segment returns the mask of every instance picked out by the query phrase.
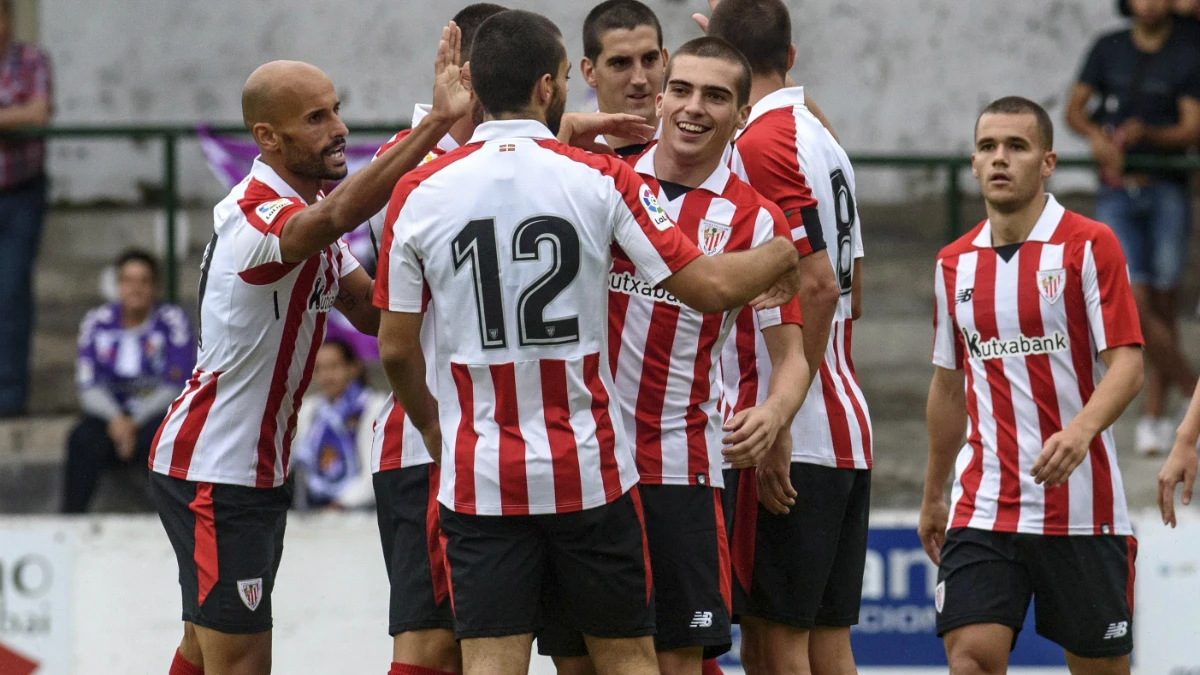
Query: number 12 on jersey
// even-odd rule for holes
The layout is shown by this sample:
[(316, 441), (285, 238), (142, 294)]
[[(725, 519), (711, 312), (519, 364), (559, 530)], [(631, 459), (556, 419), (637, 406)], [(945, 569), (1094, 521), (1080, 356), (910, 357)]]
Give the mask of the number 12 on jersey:
[[(519, 346), (543, 346), (573, 343), (579, 340), (578, 316), (549, 320), (544, 315), (546, 307), (575, 281), (580, 269), (580, 241), (575, 226), (561, 217), (541, 215), (526, 219), (514, 229), (512, 247), (512, 261), (516, 263), (541, 261), (541, 244), (549, 244), (550, 268), (522, 290), (518, 298), (516, 312)], [(500, 263), (494, 218), (471, 220), (451, 242), (454, 267), (456, 274), (469, 264), (473, 280), (482, 349), (503, 349), (508, 346)]]

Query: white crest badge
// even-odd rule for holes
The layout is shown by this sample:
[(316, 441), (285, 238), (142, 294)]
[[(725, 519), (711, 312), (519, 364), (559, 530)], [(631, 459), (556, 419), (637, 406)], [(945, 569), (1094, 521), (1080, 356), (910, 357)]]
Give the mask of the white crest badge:
[(715, 255), (722, 252), (729, 239), (731, 231), (731, 226), (703, 218), (699, 223), (698, 234), (698, 245), (701, 251), (710, 256)]
[(1049, 270), (1041, 270), (1037, 272), (1037, 284), (1040, 295), (1049, 303), (1054, 304), (1061, 298), (1065, 286), (1066, 276), (1065, 269), (1060, 268)]
[(252, 611), (255, 611), (261, 602), (263, 590), (263, 585), (262, 578), (254, 578), (256, 579), (240, 580), (237, 583), (238, 593), (245, 606)]
[(940, 614), (943, 610), (945, 599), (945, 582), (943, 581), (938, 583), (935, 589), (935, 606), (936, 612)]

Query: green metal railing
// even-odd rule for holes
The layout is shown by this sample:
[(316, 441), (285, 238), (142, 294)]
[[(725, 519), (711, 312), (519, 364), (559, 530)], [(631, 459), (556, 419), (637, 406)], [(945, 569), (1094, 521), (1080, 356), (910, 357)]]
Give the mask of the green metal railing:
[[(8, 138), (33, 137), (82, 139), (104, 139), (125, 138), (135, 141), (158, 139), (163, 143), (162, 204), (166, 224), (166, 253), (164, 259), (167, 297), (172, 301), (178, 300), (178, 262), (176, 258), (176, 210), (179, 202), (178, 181), (178, 144), (180, 139), (194, 137), (199, 132), (196, 125), (126, 125), (106, 126), (59, 126), (0, 133), (0, 140)], [(862, 153), (851, 158), (856, 167), (867, 167), (938, 170), (944, 174), (945, 234), (948, 241), (958, 236), (962, 229), (962, 175), (970, 166), (970, 157), (956, 154), (922, 154)], [(1131, 157), (1126, 161), (1130, 169), (1200, 171), (1200, 156), (1167, 157)], [(357, 125), (350, 128), (351, 135), (389, 135), (406, 126), (406, 122), (392, 125)], [(1058, 165), (1064, 168), (1091, 168), (1095, 165), (1089, 157), (1060, 157)], [(245, 135), (246, 131), (242, 125), (209, 126), (208, 130), (216, 134)]]

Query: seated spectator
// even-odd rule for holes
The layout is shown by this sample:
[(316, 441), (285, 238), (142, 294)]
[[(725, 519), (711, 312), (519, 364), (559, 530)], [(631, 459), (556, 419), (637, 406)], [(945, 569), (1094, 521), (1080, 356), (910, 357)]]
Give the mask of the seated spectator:
[(194, 366), (196, 351), (192, 329), (186, 313), (178, 306), (157, 301), (159, 276), (157, 261), (145, 251), (131, 250), (122, 254), (116, 262), (118, 301), (91, 310), (81, 323), (76, 375), (84, 417), (71, 432), (68, 442), (63, 510), (66, 514), (86, 512), (103, 469), (116, 465), (134, 463), (145, 466), (153, 439), (169, 405), (180, 393)]
[(312, 508), (366, 508), (374, 505), (374, 494), (370, 468), (374, 421), (387, 399), (386, 395), (366, 387), (362, 364), (348, 342), (336, 339), (325, 339), (316, 356), (314, 376), (317, 391), (307, 396), (301, 408), (297, 426), (295, 460), (300, 470), (298, 490), (305, 495), (300, 505)]
[(1172, 448), (1176, 423), (1166, 415), (1167, 398), (1172, 387), (1189, 399), (1197, 380), (1179, 347), (1176, 308), (1191, 226), (1191, 208), (1187, 172), (1162, 169), (1126, 169), (1126, 154), (1164, 158), (1181, 155), (1200, 141), (1200, 46), (1189, 26), (1173, 14), (1173, 0), (1123, 0), (1117, 5), (1131, 17), (1131, 27), (1101, 37), (1092, 47), (1071, 93), (1066, 118), (1072, 129), (1089, 140), (1101, 177), (1094, 217), (1112, 227), (1124, 250), (1146, 342), (1146, 383), (1142, 417), (1136, 429), (1135, 449), (1142, 454), (1155, 454)]

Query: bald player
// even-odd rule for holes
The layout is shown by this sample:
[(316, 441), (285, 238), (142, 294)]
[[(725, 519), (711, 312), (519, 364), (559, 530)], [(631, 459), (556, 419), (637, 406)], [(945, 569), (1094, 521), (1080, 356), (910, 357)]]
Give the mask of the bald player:
[(263, 65), (250, 76), (243, 91), (243, 117), (260, 150), (250, 174), (214, 209), (214, 235), (204, 255), (199, 293), (201, 323), (197, 366), (183, 393), (171, 407), (150, 450), (151, 484), (158, 511), (178, 559), (185, 633), (170, 670), (171, 675), (263, 675), (271, 671), (271, 594), (279, 562), (291, 489), (286, 481), (297, 410), (309, 381), (330, 308), (339, 308), (363, 333), (377, 333), (380, 316), (369, 301), (372, 283), (339, 238), (382, 208), (400, 177), (417, 164), (470, 108), (471, 95), (458, 66), (461, 31), (452, 23), (443, 32), (436, 61), (432, 109), (413, 132), (322, 200), (322, 181), (346, 177), (345, 135), (334, 85), (322, 71), (305, 63), (279, 61)]

